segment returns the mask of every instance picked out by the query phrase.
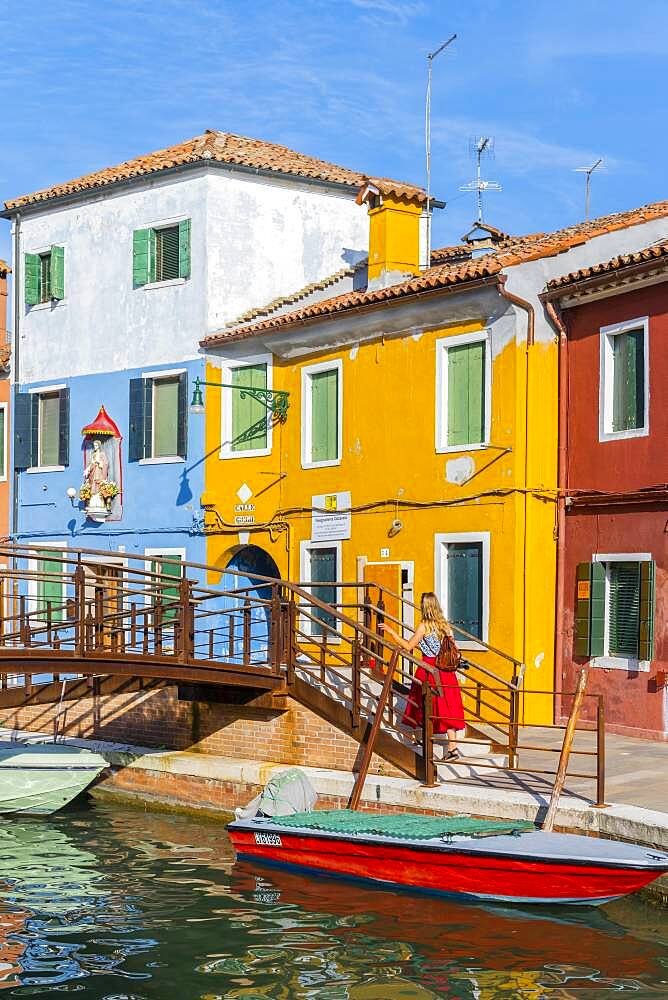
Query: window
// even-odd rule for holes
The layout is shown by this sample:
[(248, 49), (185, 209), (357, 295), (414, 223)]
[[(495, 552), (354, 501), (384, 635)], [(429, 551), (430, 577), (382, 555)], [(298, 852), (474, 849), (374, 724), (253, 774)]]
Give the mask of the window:
[(0, 404), (0, 481), (7, 481), (7, 404)]
[(648, 662), (653, 658), (655, 589), (655, 564), (647, 553), (597, 556), (594, 562), (580, 564), (577, 569), (576, 588), (575, 652), (577, 656), (598, 658), (598, 665), (628, 667), (629, 661)]
[(39, 253), (25, 253), (25, 275), (24, 280), (26, 304), (32, 306), (64, 298), (64, 248), (60, 246), (53, 246), (47, 251)]
[(489, 442), (490, 423), (491, 369), (488, 335), (484, 332), (444, 338), (437, 341), (436, 404), (436, 447), (438, 451), (456, 451), (483, 446)]
[(605, 440), (644, 435), (648, 434), (649, 394), (648, 321), (646, 318), (601, 329), (600, 421), (599, 438)]
[(61, 385), (26, 393), (17, 393), (15, 397), (14, 438), (14, 459), (17, 468), (58, 469), (69, 465), (69, 412), (70, 408), (69, 389)]
[(266, 455), (271, 452), (271, 416), (264, 403), (241, 391), (243, 387), (272, 390), (272, 355), (261, 355), (239, 362), (226, 363), (221, 370), (222, 382), (239, 388), (223, 390), (221, 401), (221, 439), (220, 458)]
[(302, 371), (302, 466), (306, 468), (340, 464), (342, 448), (342, 362), (338, 361), (333, 363), (327, 363), (305, 367)]
[(175, 605), (180, 599), (179, 582), (182, 575), (182, 563), (185, 557), (185, 550), (179, 549), (172, 549), (160, 550), (148, 549), (145, 554), (151, 557), (147, 567), (151, 573), (160, 574), (160, 578), (152, 583), (152, 593), (147, 600), (150, 605), (155, 606), (159, 594), (163, 606), (162, 623), (167, 624), (173, 623), (178, 617), (178, 609)]
[[(307, 541), (301, 543), (301, 576), (304, 581), (313, 585), (307, 588), (314, 598), (328, 605), (336, 605), (338, 601), (338, 588), (334, 585), (340, 577), (341, 555), (341, 543), (318, 543)], [(335, 633), (336, 617), (323, 609), (311, 608), (304, 624), (304, 630), (315, 637), (327, 636), (327, 641), (338, 638)]]
[(130, 381), (129, 412), (129, 461), (142, 461), (159, 462), (183, 460), (187, 454), (187, 373), (183, 371), (153, 372)]
[(64, 582), (63, 578), (64, 566), (58, 549), (46, 548), (39, 551), (40, 558), (36, 560), (35, 603), (33, 610), (37, 613), (37, 617), (46, 620), (49, 616), (53, 622), (62, 621), (64, 617)]
[(477, 640), (487, 643), (489, 620), (489, 533), (472, 534), (466, 533), (436, 534), (435, 568), (436, 582), (435, 588), (447, 619), (453, 626), (458, 643), (464, 648), (477, 648)]
[(133, 284), (135, 288), (146, 285), (190, 277), (191, 265), (191, 221), (187, 219), (171, 225), (136, 230), (133, 235)]

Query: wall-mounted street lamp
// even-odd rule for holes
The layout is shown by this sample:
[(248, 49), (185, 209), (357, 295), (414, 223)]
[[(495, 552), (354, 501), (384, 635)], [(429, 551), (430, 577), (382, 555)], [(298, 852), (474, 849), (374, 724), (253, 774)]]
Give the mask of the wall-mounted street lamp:
[(195, 377), (193, 396), (190, 406), (190, 412), (194, 414), (203, 414), (205, 411), (202, 386), (229, 389), (239, 391), (242, 399), (248, 396), (260, 403), (282, 423), (286, 421), (289, 404), (289, 392), (282, 390), (271, 390), (238, 385), (225, 384), (208, 381)]

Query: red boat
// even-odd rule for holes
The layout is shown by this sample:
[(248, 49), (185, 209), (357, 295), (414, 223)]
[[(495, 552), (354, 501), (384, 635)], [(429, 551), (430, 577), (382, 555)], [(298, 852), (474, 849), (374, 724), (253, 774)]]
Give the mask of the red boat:
[(259, 864), (295, 869), (315, 875), (353, 879), (388, 887), (481, 900), (527, 904), (600, 904), (634, 892), (668, 872), (668, 854), (635, 845), (577, 835), (538, 831), (531, 824), (412, 814), (384, 814), (337, 810), (311, 812), (282, 817), (238, 818), (227, 827), (238, 857), (252, 860)]

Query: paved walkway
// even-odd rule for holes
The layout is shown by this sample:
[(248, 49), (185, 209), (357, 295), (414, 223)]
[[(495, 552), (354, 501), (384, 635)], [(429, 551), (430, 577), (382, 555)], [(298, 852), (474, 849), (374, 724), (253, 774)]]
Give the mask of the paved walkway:
[[(668, 813), (668, 742), (660, 743), (606, 733), (605, 756), (605, 800), (609, 803), (625, 804)], [(550, 770), (553, 774), (542, 776), (521, 771), (513, 772), (482, 769), (474, 776), (463, 767), (458, 775), (453, 767), (448, 776), (449, 783), (459, 783), (534, 793), (541, 797), (550, 795), (564, 732), (541, 728), (521, 727), (519, 743), (521, 747), (551, 747), (553, 752), (520, 749), (519, 764), (521, 768)], [(569, 773), (563, 793), (590, 803), (596, 799), (596, 758), (572, 753), (569, 763)], [(595, 733), (578, 731), (572, 749), (592, 752), (595, 748)], [(587, 778), (571, 777), (571, 771), (591, 775)]]

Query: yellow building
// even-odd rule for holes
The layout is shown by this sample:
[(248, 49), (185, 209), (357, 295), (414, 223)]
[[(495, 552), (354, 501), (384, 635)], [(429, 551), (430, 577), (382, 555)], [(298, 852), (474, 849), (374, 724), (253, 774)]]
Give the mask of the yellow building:
[(336, 276), (299, 296), (273, 304), (248, 321), (206, 338), (207, 382), (288, 393), (289, 406), (284, 423), (268, 415), (262, 403), (234, 389), (207, 389), (205, 495), (208, 563), (314, 583), (313, 593), (329, 602), (346, 599), (326, 582), (377, 580), (410, 599), (435, 589), (451, 622), (474, 637), (459, 642), (473, 660), (508, 678), (513, 665), (488, 647), (493, 646), (524, 664), (524, 721), (552, 721), (552, 692), (555, 591), (557, 451), (557, 342), (537, 299), (547, 277), (573, 269), (584, 238), (573, 229), (546, 238), (510, 238), (490, 227), (474, 230), (463, 245), (433, 252), (431, 268), (419, 270), (424, 193), (375, 180), (359, 193), (371, 216), (367, 287), (337, 294)]

